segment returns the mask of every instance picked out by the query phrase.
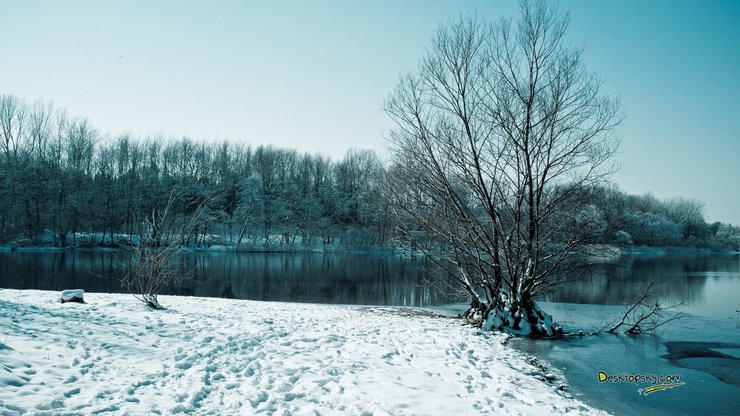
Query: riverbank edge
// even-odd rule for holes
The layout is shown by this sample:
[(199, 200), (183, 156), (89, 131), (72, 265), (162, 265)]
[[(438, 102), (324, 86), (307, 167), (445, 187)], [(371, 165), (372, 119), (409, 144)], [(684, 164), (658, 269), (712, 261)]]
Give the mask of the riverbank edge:
[[(238, 248), (231, 246), (215, 246), (201, 247), (196, 246), (184, 247), (184, 251), (195, 253), (201, 252), (206, 253), (254, 253), (277, 254), (322, 253), (361, 254), (394, 255), (412, 257), (418, 257), (425, 256), (423, 252), (398, 247), (392, 248), (357, 248), (340, 246), (334, 247), (295, 247), (291, 248), (281, 247), (248, 247)], [(89, 251), (112, 252), (129, 250), (133, 247), (121, 246), (116, 247), (96, 246), (87, 247), (77, 246), (58, 247), (56, 246), (20, 246), (0, 245), (0, 252), (51, 252), (74, 251)]]
[[(185, 247), (185, 251), (190, 252), (239, 253), (271, 253), (280, 254), (303, 253), (329, 253), (394, 255), (410, 257), (421, 257), (425, 256), (424, 252), (399, 246), (384, 248), (367, 248), (346, 246), (324, 247), (318, 246), (296, 247), (239, 247), (224, 245), (214, 245), (209, 247), (193, 246)], [(726, 250), (718, 250), (707, 248), (672, 246), (661, 247), (641, 246), (622, 248), (610, 245), (605, 251), (605, 255), (592, 258), (595, 262), (609, 262), (624, 257), (657, 256), (666, 255), (703, 254), (740, 254), (740, 251)], [(24, 252), (63, 251), (91, 251), (112, 252), (130, 249), (132, 247), (122, 246), (111, 247), (105, 246), (70, 246), (64, 247), (39, 245), (25, 246), (6, 245), (0, 245), (0, 252), (10, 252), (15, 251)]]

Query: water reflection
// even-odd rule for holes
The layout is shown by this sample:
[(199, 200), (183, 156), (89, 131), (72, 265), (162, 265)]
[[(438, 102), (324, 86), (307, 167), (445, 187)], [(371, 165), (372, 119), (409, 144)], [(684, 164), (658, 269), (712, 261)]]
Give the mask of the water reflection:
[[(656, 295), (664, 304), (705, 305), (718, 301), (714, 298), (711, 303), (707, 298), (707, 286), (724, 288), (737, 294), (737, 283), (740, 279), (740, 254), (708, 254), (698, 255), (638, 256), (625, 258), (618, 264), (597, 266), (583, 278), (576, 281), (566, 283), (560, 292), (543, 296), (542, 300), (571, 303), (612, 305), (625, 303), (634, 298), (648, 282), (655, 282)], [(729, 310), (733, 307), (728, 300), (717, 303), (718, 309)]]
[[(199, 252), (188, 254), (183, 260), (183, 270), (197, 269), (194, 278), (181, 287), (167, 289), (167, 294), (206, 296), (261, 300), (330, 303), (424, 306), (448, 303), (454, 300), (444, 285), (430, 288), (427, 277), (440, 274), (431, 263), (420, 258), (403, 258), (375, 253), (222, 253)], [(546, 296), (541, 300), (586, 304), (621, 304), (626, 302), (644, 287), (645, 282), (655, 281), (659, 298), (666, 304), (684, 303), (704, 315), (719, 314), (726, 319), (728, 311), (739, 309), (737, 283), (740, 279), (740, 255), (715, 255), (636, 256), (623, 259), (620, 264), (598, 266), (580, 280), (568, 283), (557, 293)], [(119, 282), (128, 262), (128, 256), (123, 251), (75, 250), (70, 251), (0, 252), (0, 287), (13, 288), (59, 290), (67, 288), (81, 288), (93, 292), (122, 292)]]
[[(188, 253), (183, 260), (182, 270), (197, 270), (193, 278), (179, 287), (166, 288), (168, 294), (222, 297), (272, 301), (287, 301), (344, 304), (368, 304), (418, 306), (438, 305), (458, 300), (442, 288), (430, 286), (428, 276), (438, 274), (431, 262), (420, 259), (408, 259), (390, 255), (338, 253), (206, 253)], [(76, 250), (71, 251), (21, 252), (0, 252), (0, 287), (11, 288), (57, 290), (68, 288), (82, 288), (91, 292), (122, 292), (119, 282), (130, 260), (125, 251), (94, 251)]]

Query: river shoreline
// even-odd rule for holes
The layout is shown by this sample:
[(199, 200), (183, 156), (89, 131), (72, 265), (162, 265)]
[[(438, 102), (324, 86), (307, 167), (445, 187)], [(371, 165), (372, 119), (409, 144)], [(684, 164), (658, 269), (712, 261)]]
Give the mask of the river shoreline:
[[(296, 253), (368, 253), (409, 256), (425, 256), (424, 252), (400, 246), (390, 247), (376, 247), (346, 246), (339, 244), (326, 245), (322, 244), (301, 246), (276, 244), (265, 246), (261, 244), (240, 246), (219, 244), (208, 246), (187, 246), (183, 249), (188, 252), (218, 252), (251, 253), (281, 253), (285, 254)], [(591, 259), (598, 263), (615, 261), (622, 257), (655, 256), (708, 254), (740, 254), (740, 251), (724, 250), (716, 250), (709, 248), (674, 246), (659, 247), (647, 246), (623, 247), (609, 246), (605, 251), (604, 255), (595, 257)], [(56, 251), (89, 250), (112, 251), (132, 249), (130, 245), (75, 245), (63, 247), (48, 245), (35, 245), (21, 246), (5, 244), (0, 244), (0, 251), (22, 251), (26, 252), (43, 251)]]

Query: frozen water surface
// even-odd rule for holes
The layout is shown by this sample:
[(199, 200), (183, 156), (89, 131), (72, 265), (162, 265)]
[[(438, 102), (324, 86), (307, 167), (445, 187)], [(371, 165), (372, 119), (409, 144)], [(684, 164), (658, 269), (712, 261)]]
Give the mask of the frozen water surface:
[[(562, 294), (564, 298), (589, 300), (594, 303), (543, 302), (541, 306), (572, 330), (591, 330), (601, 327), (624, 311), (617, 298), (628, 294), (632, 285), (626, 276), (631, 273), (639, 281), (649, 278), (661, 282), (663, 297), (668, 303), (684, 302), (680, 309), (691, 315), (667, 325), (654, 334), (632, 336), (604, 334), (547, 341), (514, 340), (510, 343), (517, 348), (533, 353), (563, 371), (567, 376), (574, 395), (588, 403), (616, 414), (685, 415), (735, 415), (740, 407), (740, 319), (736, 310), (740, 309), (740, 265), (737, 255), (711, 255), (691, 258), (664, 256), (653, 259), (641, 259), (640, 268), (621, 268), (616, 272), (596, 277), (593, 284), (600, 289), (591, 291), (588, 285), (571, 285), (571, 293)], [(637, 390), (651, 384), (599, 382), (598, 372), (617, 375), (626, 373), (637, 374), (680, 375), (684, 384), (673, 388), (641, 396)], [(585, 288), (586, 295), (577, 292), (577, 288)]]

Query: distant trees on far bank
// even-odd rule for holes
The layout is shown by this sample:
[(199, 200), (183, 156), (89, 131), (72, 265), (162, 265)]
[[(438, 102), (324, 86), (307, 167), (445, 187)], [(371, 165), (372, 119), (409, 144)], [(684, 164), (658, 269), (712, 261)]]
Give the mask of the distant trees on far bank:
[(125, 135), (105, 137), (87, 119), (69, 117), (65, 111), (41, 102), (29, 103), (18, 97), (2, 94), (0, 103), (0, 242), (20, 245), (51, 244), (59, 246), (138, 244), (138, 236), (147, 234), (146, 219), (156, 207), (164, 205), (174, 190), (178, 198), (172, 205), (173, 216), (186, 218), (204, 202), (211, 222), (198, 224), (186, 233), (187, 244), (203, 246), (218, 244), (264, 246), (331, 245), (339, 242), (355, 246), (382, 246), (388, 242), (389, 232), (381, 201), (379, 182), (383, 173), (382, 165), (374, 153), (367, 151), (351, 151), (341, 160), (336, 162), (319, 155), (302, 154), (292, 150), (261, 146), (255, 148), (227, 142), (209, 143), (184, 138), (176, 140), (153, 137), (140, 139)]
[[(105, 136), (87, 119), (73, 117), (48, 103), (30, 102), (12, 95), (0, 95), (0, 245), (111, 246), (139, 243), (139, 235), (147, 235), (147, 218), (157, 206), (166, 205), (174, 190), (178, 198), (172, 204), (173, 215), (187, 223), (197, 206), (207, 210), (208, 223), (197, 222), (184, 236), (187, 245), (202, 246), (221, 244), (240, 247), (391, 247), (399, 241), (383, 194), (387, 168), (373, 151), (350, 151), (339, 161), (286, 149), (262, 146), (254, 148), (231, 142), (212, 143), (184, 138), (177, 140), (158, 137)], [(686, 246), (715, 249), (740, 250), (740, 228), (719, 222), (708, 224), (705, 220), (701, 201), (682, 199), (660, 200), (650, 195), (628, 195), (613, 186), (592, 188), (588, 197), (589, 218), (602, 224), (607, 233), (602, 242), (625, 246)]]
[(592, 198), (593, 204), (601, 213), (604, 223), (610, 225), (610, 229), (616, 229), (609, 235), (605, 236), (606, 242), (624, 246), (686, 247), (705, 248), (716, 250), (740, 250), (740, 227), (719, 222), (707, 223), (704, 217), (704, 203), (696, 199), (676, 198), (661, 200), (651, 194), (639, 195), (628, 195), (614, 186), (596, 189)]

